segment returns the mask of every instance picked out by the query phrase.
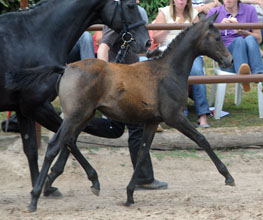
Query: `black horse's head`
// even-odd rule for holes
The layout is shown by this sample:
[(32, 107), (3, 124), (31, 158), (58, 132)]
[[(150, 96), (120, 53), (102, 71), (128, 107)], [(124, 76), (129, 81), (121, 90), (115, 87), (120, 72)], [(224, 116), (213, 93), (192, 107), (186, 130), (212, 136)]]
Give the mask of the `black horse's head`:
[(131, 45), (134, 52), (138, 53), (142, 53), (146, 51), (149, 46), (151, 45), (149, 36), (147, 30), (145, 26), (145, 22), (142, 18), (136, 3), (136, 0), (107, 0), (101, 12), (101, 16), (104, 23), (117, 32), (122, 33), (128, 33), (127, 37), (132, 36), (133, 40)]
[(218, 62), (222, 67), (227, 67), (231, 66), (233, 62), (233, 58), (232, 56), (225, 46), (221, 38), (220, 32), (218, 30), (213, 24), (219, 14), (215, 13), (208, 18), (201, 21), (197, 24), (196, 23), (196, 28), (198, 29), (200, 34), (199, 37), (199, 42), (198, 42), (200, 50), (202, 55), (206, 55), (212, 58)]

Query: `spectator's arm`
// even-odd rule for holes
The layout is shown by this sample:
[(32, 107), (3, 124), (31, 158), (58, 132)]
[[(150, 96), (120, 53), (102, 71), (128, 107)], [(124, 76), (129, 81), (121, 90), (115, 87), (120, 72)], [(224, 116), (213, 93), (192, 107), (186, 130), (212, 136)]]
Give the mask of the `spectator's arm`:
[(263, 1), (261, 0), (239, 0), (243, 3), (248, 4), (258, 4), (263, 10)]
[(202, 12), (206, 14), (207, 14), (209, 10), (215, 7), (217, 7), (221, 5), (221, 3), (217, 0), (215, 0), (209, 3), (207, 3), (201, 6), (195, 7), (193, 8), (197, 9), (198, 13), (202, 13)]
[(260, 29), (252, 29), (252, 32), (246, 30), (240, 29), (242, 30), (236, 30), (236, 33), (240, 34), (246, 37), (246, 36), (251, 35), (255, 36), (259, 44), (261, 43), (262, 39), (262, 37)]
[(97, 58), (105, 61), (109, 61), (109, 53), (110, 47), (106, 44), (105, 43), (101, 43), (99, 46), (97, 54)]
[[(260, 29), (252, 29), (252, 31), (250, 31), (242, 29), (236, 29), (235, 31), (236, 33), (244, 36), (245, 37), (249, 35), (251, 35), (255, 37), (256, 37), (257, 40), (259, 44), (261, 43), (262, 39), (262, 37)], [(238, 21), (233, 21), (232, 18), (225, 18), (220, 22), (222, 23), (226, 23), (224, 24), (231, 23), (235, 23)]]

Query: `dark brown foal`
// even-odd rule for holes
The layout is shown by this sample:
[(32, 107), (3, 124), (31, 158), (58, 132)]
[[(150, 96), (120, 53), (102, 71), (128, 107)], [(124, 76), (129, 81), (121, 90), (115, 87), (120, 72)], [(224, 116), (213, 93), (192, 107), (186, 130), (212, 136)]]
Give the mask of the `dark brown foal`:
[(219, 31), (212, 25), (216, 15), (215, 15), (186, 29), (176, 38), (171, 43), (162, 56), (157, 59), (141, 62), (129, 65), (110, 63), (95, 59), (90, 59), (77, 62), (67, 66), (59, 86), (59, 95), (64, 114), (64, 120), (59, 130), (50, 142), (47, 151), (44, 164), (39, 178), (32, 192), (32, 203), (36, 204), (41, 187), (51, 163), (61, 148), (68, 146), (73, 146), (66, 143), (75, 142), (82, 129), (88, 124), (89, 120), (93, 117), (96, 109), (112, 119), (127, 123), (145, 123), (142, 142), (139, 153), (137, 165), (133, 174), (130, 182), (127, 187), (127, 206), (134, 203), (133, 196), (138, 172), (144, 159), (150, 148), (157, 127), (160, 122), (164, 122), (168, 125), (175, 128), (198, 144), (199, 147), (204, 149), (214, 163), (218, 170), (225, 178), (226, 185), (235, 185), (234, 180), (225, 166), (212, 150), (206, 138), (195, 129), (184, 115), (183, 112), (187, 103), (188, 91), (188, 78), (194, 59), (200, 55), (205, 55), (214, 59), (225, 67), (231, 65), (233, 61), (231, 55), (225, 47), (221, 39)]

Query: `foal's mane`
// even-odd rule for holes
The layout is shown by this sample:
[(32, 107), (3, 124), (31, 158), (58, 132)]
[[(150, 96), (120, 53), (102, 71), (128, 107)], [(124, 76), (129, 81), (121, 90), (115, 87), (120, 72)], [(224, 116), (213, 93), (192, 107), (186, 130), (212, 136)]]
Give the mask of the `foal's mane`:
[(190, 30), (194, 28), (197, 24), (198, 23), (194, 23), (194, 24), (186, 28), (177, 36), (169, 43), (167, 47), (160, 56), (153, 58), (154, 59), (159, 59), (163, 57), (168, 53), (169, 53), (170, 50), (176, 48), (178, 44), (179, 45), (182, 40)]

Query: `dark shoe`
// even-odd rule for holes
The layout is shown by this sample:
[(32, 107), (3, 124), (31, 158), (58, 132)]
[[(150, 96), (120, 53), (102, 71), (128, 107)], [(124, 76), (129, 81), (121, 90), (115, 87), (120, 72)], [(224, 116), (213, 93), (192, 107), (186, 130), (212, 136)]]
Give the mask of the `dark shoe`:
[(162, 182), (155, 179), (152, 183), (148, 184), (138, 185), (136, 185), (135, 189), (138, 190), (154, 190), (167, 189), (168, 187), (168, 183), (166, 182)]

